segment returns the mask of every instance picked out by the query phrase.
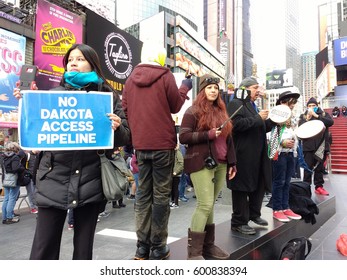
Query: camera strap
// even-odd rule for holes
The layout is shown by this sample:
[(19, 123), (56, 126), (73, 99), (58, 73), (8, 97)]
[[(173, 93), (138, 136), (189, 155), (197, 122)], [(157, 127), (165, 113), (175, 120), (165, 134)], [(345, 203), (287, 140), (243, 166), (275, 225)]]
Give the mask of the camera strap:
[(209, 156), (213, 158), (212, 156), (210, 144), (209, 138), (209, 136), (207, 140), (208, 144), (209, 152)]

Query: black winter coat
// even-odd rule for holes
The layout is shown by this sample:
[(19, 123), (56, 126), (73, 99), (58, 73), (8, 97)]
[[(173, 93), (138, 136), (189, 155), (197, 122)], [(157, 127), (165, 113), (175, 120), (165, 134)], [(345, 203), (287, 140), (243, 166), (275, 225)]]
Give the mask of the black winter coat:
[(250, 102), (249, 97), (245, 100), (242, 100), (234, 98), (228, 105), (227, 109), (230, 116), (242, 105), (244, 105), (238, 113), (233, 118), (233, 136), (237, 162), (237, 171), (236, 175), (232, 180), (228, 180), (228, 188), (238, 191), (253, 192), (259, 188), (264, 188), (268, 191), (271, 191), (272, 180), (271, 167), (271, 163), (267, 153), (268, 146), (267, 144), (266, 133), (270, 131), (275, 124), (269, 119), (263, 121)]
[[(96, 150), (75, 150), (73, 151), (45, 151), (40, 153), (40, 159), (36, 177), (36, 184), (37, 188), (36, 195), (36, 202), (39, 207), (53, 207), (65, 210), (78, 207), (90, 203), (98, 203), (104, 201), (106, 202), (102, 189), (101, 178), (100, 159)], [(130, 142), (130, 130), (122, 108), (119, 96), (115, 94), (113, 110), (122, 120), (122, 124), (114, 133), (114, 147), (126, 145)], [(106, 156), (111, 157), (113, 151), (108, 149)], [(85, 89), (90, 91), (98, 88), (89, 87)], [(64, 88), (60, 87), (54, 90), (64, 90)], [(104, 87), (103, 91), (111, 91)], [(65, 90), (71, 90), (71, 88), (65, 88)]]

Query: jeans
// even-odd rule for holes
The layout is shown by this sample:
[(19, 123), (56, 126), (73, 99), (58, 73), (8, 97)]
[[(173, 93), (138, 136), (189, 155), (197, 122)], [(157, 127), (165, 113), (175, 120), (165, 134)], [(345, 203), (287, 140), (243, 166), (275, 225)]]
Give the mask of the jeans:
[(272, 161), (273, 172), (272, 191), (273, 210), (275, 211), (289, 209), (289, 188), (292, 175), (294, 171), (294, 156), (292, 152), (288, 153), (280, 153), (277, 161)]
[(138, 241), (136, 246), (155, 249), (164, 247), (167, 243), (168, 229), (168, 223), (170, 212), (170, 197), (172, 185), (172, 175), (174, 163), (174, 150), (165, 150), (147, 151), (137, 150), (136, 153), (139, 169), (139, 186), (136, 194), (135, 207), (136, 232)]
[(14, 217), (14, 209), (18, 196), (20, 190), (20, 186), (16, 186), (18, 187), (4, 187), (5, 193), (3, 202), (2, 207), (2, 220), (11, 219)]
[(35, 186), (32, 180), (30, 180), (30, 182), (27, 186), (26, 184), (27, 195), (29, 203), (29, 205), (31, 209), (36, 208), (37, 208), (35, 204), (34, 195), (35, 190)]
[(185, 189), (187, 185), (187, 176), (189, 176), (185, 173), (182, 173), (181, 177), (180, 178), (179, 187), (178, 185), (179, 193), (179, 197), (181, 198), (185, 196)]

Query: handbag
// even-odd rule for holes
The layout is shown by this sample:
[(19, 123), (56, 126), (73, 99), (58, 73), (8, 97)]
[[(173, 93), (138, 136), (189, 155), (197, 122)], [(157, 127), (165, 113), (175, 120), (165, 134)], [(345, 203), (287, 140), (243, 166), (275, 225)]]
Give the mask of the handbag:
[(4, 188), (5, 187), (17, 187), (18, 174), (16, 173), (8, 173), (5, 171), (3, 183)]
[(117, 157), (113, 159), (109, 159), (106, 157), (104, 152), (99, 151), (98, 154), (100, 156), (101, 168), (101, 176), (103, 192), (107, 200), (117, 200), (121, 199), (124, 195), (126, 191), (129, 184), (128, 177), (132, 177), (131, 171), (128, 169), (124, 160), (122, 157)]

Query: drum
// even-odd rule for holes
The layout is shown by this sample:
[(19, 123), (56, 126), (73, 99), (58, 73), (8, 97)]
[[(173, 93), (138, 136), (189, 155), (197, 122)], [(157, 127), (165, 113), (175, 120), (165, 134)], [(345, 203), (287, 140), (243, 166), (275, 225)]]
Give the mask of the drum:
[(295, 130), (295, 132), (298, 138), (303, 139), (307, 139), (318, 136), (323, 136), (323, 134), (325, 130), (325, 126), (323, 122), (319, 120), (313, 120), (302, 124)]
[(270, 110), (269, 114), (269, 118), (274, 122), (280, 124), (284, 123), (288, 120), (289, 120), (291, 116), (291, 112), (290, 108), (286, 105), (277, 105)]

